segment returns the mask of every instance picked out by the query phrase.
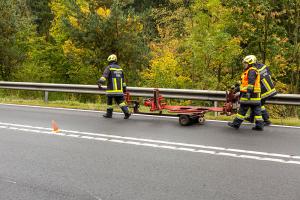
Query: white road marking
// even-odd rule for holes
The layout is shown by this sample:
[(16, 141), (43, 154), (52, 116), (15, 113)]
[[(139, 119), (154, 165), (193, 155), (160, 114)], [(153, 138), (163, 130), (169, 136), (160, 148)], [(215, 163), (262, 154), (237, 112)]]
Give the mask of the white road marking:
[(217, 155), (229, 156), (236, 157), (239, 155), (225, 152), (219, 152)]
[(81, 136), (73, 134), (68, 134), (65, 136), (71, 137), (75, 137), (76, 138)]
[(196, 152), (208, 154), (216, 154), (216, 152), (215, 151), (201, 150), (197, 150)]
[[(158, 140), (146, 139), (130, 137), (126, 137), (114, 135), (111, 135), (96, 133), (83, 132), (71, 130), (61, 130), (61, 132), (64, 132), (68, 135), (72, 135), (69, 137), (73, 137), (72, 134), (68, 134), (69, 133), (75, 133), (83, 135), (107, 137), (108, 138), (113, 138), (125, 140), (129, 140), (145, 142), (166, 144), (168, 145), (159, 145), (163, 148), (169, 148), (173, 149), (177, 147), (171, 146), (167, 146), (169, 145), (182, 146), (198, 148), (205, 149), (221, 151), (226, 151), (240, 153), (252, 154), (259, 155), (263, 155), (275, 157), (279, 157), (296, 159), (300, 159), (300, 156), (282, 154), (274, 153), (263, 152), (238, 149), (220, 147), (212, 146), (201, 145), (184, 143), (173, 142)], [(27, 125), (4, 123), (0, 122), (1, 125), (11, 126), (26, 127), (30, 127)], [(13, 129), (17, 130), (19, 128), (13, 127), (9, 127), (9, 129)], [(37, 127), (40, 129), (44, 129), (49, 130), (50, 128)], [(141, 145), (141, 143), (135, 143), (135, 145)], [(56, 133), (56, 135), (62, 134), (60, 133)], [(114, 140), (109, 139), (113, 142)]]
[(53, 134), (53, 132), (47, 131), (40, 131), (40, 133), (49, 134)]
[(81, 136), (81, 138), (86, 139), (94, 139), (94, 137), (88, 136)]
[[(23, 105), (14, 104), (10, 104), (0, 103), (0, 105), (9, 106), (21, 107), (32, 108), (46, 109), (57, 110), (75, 111), (80, 112), (99, 113), (104, 113), (104, 111), (90, 110), (79, 109), (65, 108), (50, 107), (44, 106)], [(152, 115), (140, 114), (136, 114), (134, 113), (133, 115), (148, 117), (155, 118), (163, 118), (172, 119), (176, 119), (179, 117), (175, 116), (166, 116)], [(271, 127), (289, 128), (296, 129), (300, 129), (300, 127), (298, 126), (293, 126), (277, 125), (273, 125), (272, 123)], [(228, 121), (218, 120), (205, 120), (208, 121), (222, 123), (228, 123)], [(118, 114), (123, 115), (123, 113), (119, 113), (117, 112), (114, 114)], [(247, 124), (251, 124), (249, 123), (244, 123)]]
[(140, 145), (141, 143), (140, 142), (128, 141), (127, 144)]
[(193, 152), (197, 150), (190, 148), (186, 148), (180, 147), (176, 149), (186, 151), (192, 151)]
[(16, 184), (17, 182), (10, 180), (4, 179), (0, 179), (0, 181), (3, 181), (4, 182)]
[(172, 149), (174, 150), (178, 148), (174, 147), (174, 146), (163, 145), (158, 146), (161, 148)]
[[(96, 136), (100, 136), (110, 138), (115, 138), (125, 140), (129, 140), (156, 143), (167, 144), (169, 145), (160, 145), (160, 147), (165, 148), (177, 149), (173, 146), (167, 146), (170, 145), (192, 147), (205, 149), (223, 151), (227, 151), (241, 153), (260, 155), (272, 156), (273, 157), (280, 157), (287, 158), (300, 159), (300, 156), (281, 154), (275, 153), (271, 153), (256, 151), (245, 150), (239, 149), (228, 148), (212, 146), (201, 145), (184, 143), (173, 142), (158, 140), (146, 139), (130, 137), (126, 137), (114, 135), (111, 135), (96, 133), (83, 132), (71, 130), (60, 130), (62, 131), (59, 133), (54, 133), (57, 135), (65, 135), (61, 133), (65, 132), (67, 136), (70, 135), (69, 137), (74, 137), (73, 134), (67, 134), (70, 133), (75, 133), (83, 135)], [(17, 124), (7, 123), (0, 122), (1, 125), (11, 126), (8, 128), (11, 129), (17, 130), (21, 129), (25, 131), (27, 131), (30, 129), (17, 128), (12, 126), (23, 127), (29, 127), (28, 125)], [(49, 130), (50, 128), (37, 127), (40, 129), (44, 129)], [(107, 139), (107, 140), (119, 142), (121, 140), (117, 140)], [(140, 143), (132, 143), (131, 141), (131, 144), (139, 145), (143, 145)], [(86, 137), (90, 139), (94, 137)], [(85, 138), (87, 138), (83, 136), (79, 137)], [(31, 126), (29, 126), (33, 128), (36, 128)]]
[(125, 141), (121, 140), (113, 139), (109, 139), (111, 140), (107, 140), (111, 142), (122, 143), (127, 143)]
[(63, 133), (55, 133), (54, 131), (53, 135), (64, 136), (68, 135), (67, 134)]
[[(141, 144), (144, 146), (154, 147), (158, 147), (160, 146), (156, 144), (146, 143)], [(126, 143), (128, 143), (127, 141)]]
[(262, 158), (258, 156), (248, 155), (239, 155), (239, 157), (243, 158), (256, 159), (260, 159)]
[(291, 155), (275, 153), (271, 153), (258, 151), (252, 151), (240, 149), (227, 148), (221, 147), (193, 144), (173, 142), (158, 140), (146, 139), (140, 138), (126, 137), (114, 135), (110, 135), (95, 133), (90, 133), (71, 130), (61, 130), (60, 132), (56, 133), (48, 131), (41, 131), (44, 130), (49, 130), (49, 128), (31, 126), (19, 124), (15, 124), (0, 122), (0, 127), (4, 129), (16, 130), (28, 133), (39, 134), (44, 133), (49, 134), (53, 136), (63, 136), (82, 139), (86, 139), (99, 141), (119, 143), (149, 147), (155, 148), (175, 150), (197, 153), (209, 154), (213, 155), (226, 156), (238, 158), (242, 158), (283, 163), (288, 164), (293, 164), (300, 165), (300, 156), (296, 155)]
[(300, 161), (296, 161), (290, 160), (291, 161), (287, 161), (286, 163), (291, 164), (296, 164), (300, 165)]
[(95, 140), (103, 141), (107, 141), (109, 139), (96, 137)]

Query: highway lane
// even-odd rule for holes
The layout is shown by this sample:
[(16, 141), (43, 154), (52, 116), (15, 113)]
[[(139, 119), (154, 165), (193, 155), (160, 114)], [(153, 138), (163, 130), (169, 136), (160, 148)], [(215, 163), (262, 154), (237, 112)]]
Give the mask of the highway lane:
[[(121, 115), (115, 115), (114, 119), (108, 120), (101, 117), (103, 113), (0, 105), (0, 199), (244, 199), (299, 199), (300, 173), (300, 129), (294, 128), (267, 127), (264, 132), (253, 132), (247, 124), (237, 131), (226, 127), (224, 123), (216, 122), (209, 122), (202, 126), (181, 127), (175, 119), (134, 116), (129, 120), (123, 120)], [(51, 120), (56, 120), (62, 130), (58, 135), (49, 131)]]

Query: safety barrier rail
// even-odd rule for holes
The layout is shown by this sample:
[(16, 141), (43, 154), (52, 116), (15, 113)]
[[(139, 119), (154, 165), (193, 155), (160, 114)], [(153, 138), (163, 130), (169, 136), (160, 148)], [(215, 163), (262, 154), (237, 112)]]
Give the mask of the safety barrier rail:
[[(98, 85), (91, 85), (69, 84), (63, 84), (43, 83), (21, 82), (12, 82), (0, 81), (0, 88), (7, 89), (25, 90), (40, 91), (45, 91), (45, 97), (44, 99), (47, 103), (48, 99), (48, 92), (60, 92), (75, 93), (98, 94), (105, 94), (106, 87), (103, 86), (103, 90), (99, 90)], [(196, 100), (213, 101), (216, 106), (216, 102), (225, 100), (225, 91), (200, 90), (178, 89), (158, 88), (161, 94), (166, 98), (181, 99), (192, 100)], [(267, 103), (271, 104), (290, 105), (300, 105), (300, 94), (277, 94), (276, 96), (270, 99)], [(152, 97), (154, 88), (132, 87), (127, 87), (127, 90), (130, 92), (131, 96), (144, 97)]]

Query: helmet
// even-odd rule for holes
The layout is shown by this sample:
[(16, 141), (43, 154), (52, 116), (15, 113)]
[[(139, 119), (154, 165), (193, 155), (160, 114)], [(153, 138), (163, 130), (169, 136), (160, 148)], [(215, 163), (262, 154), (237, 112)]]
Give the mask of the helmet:
[(255, 64), (257, 61), (257, 60), (256, 56), (253, 55), (249, 55), (247, 56), (243, 59), (243, 63), (247, 63), (251, 65), (251, 64)]
[(112, 62), (115, 61), (116, 63), (117, 59), (117, 56), (115, 54), (111, 54), (107, 59), (108, 62)]

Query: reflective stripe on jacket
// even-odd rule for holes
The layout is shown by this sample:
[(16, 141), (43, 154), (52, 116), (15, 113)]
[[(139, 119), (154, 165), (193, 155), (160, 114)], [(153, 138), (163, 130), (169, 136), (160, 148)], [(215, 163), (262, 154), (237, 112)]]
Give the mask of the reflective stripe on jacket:
[[(242, 92), (246, 92), (246, 94), (249, 89), (252, 89), (254, 93), (259, 93), (261, 92), (260, 83), (260, 75), (257, 69), (253, 67), (249, 67), (241, 76), (241, 82), (240, 91)], [(249, 72), (251, 71), (255, 71), (256, 75), (256, 76), (255, 80), (249, 80)], [(254, 81), (254, 85), (253, 83)]]
[(264, 99), (270, 97), (271, 97), (277, 94), (277, 92), (275, 88), (274, 84), (271, 77), (271, 73), (268, 66), (264, 65), (265, 64), (258, 63), (256, 66), (260, 74), (261, 92), (261, 98)]
[[(253, 67), (250, 67), (246, 70), (245, 70), (241, 76), (241, 83), (240, 90), (241, 94), (240, 103), (243, 104), (250, 104), (255, 105), (260, 104), (261, 100), (261, 96), (260, 91), (261, 93), (260, 79), (260, 75), (257, 69)], [(250, 98), (247, 97), (247, 93), (251, 94), (250, 95)]]
[(123, 88), (127, 86), (126, 85), (124, 79), (124, 74), (122, 68), (115, 62), (113, 63), (112, 63), (108, 66), (105, 69), (102, 77), (106, 79), (107, 81), (107, 87), (106, 94), (109, 96), (122, 96), (123, 94)]

